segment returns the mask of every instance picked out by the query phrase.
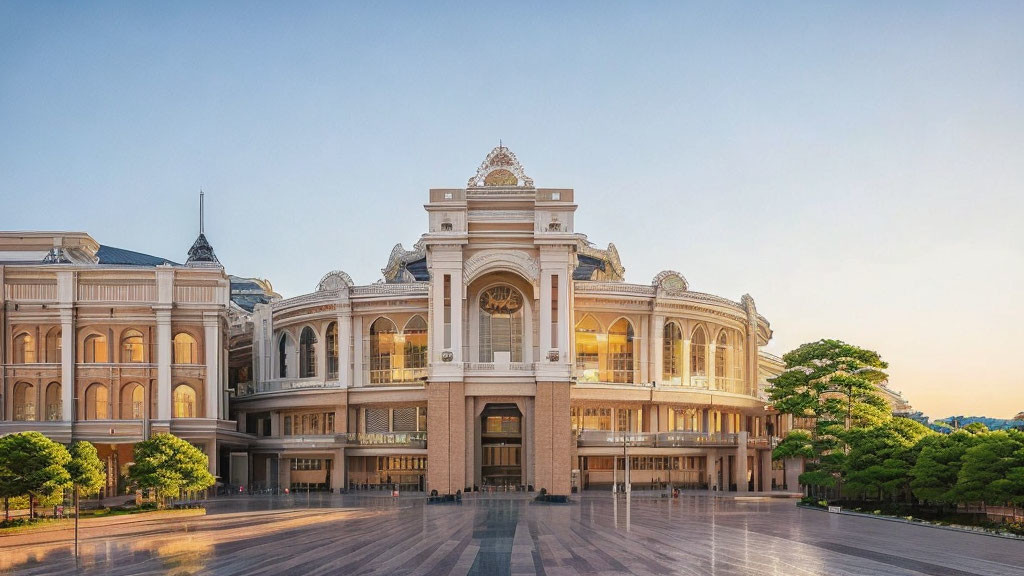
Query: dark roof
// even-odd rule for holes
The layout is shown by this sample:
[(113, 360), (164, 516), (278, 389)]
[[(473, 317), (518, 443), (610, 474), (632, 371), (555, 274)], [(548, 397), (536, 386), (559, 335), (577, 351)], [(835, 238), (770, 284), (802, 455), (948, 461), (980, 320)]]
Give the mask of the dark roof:
[(172, 261), (163, 258), (132, 251), (104, 245), (100, 245), (97, 255), (99, 264), (114, 265), (147, 266), (158, 266), (163, 264), (180, 265)]
[(604, 261), (590, 256), (582, 255), (578, 255), (578, 265), (573, 272), (573, 280), (591, 280), (596, 269), (605, 271), (606, 265)]
[(271, 302), (271, 298), (258, 283), (250, 280), (234, 276), (230, 276), (230, 281), (231, 301), (243, 309), (248, 312), (252, 312), (256, 304), (266, 304)]
[(427, 266), (426, 258), (425, 258), (411, 262), (406, 265), (406, 269), (412, 274), (416, 281), (429, 281), (430, 279), (429, 272)]

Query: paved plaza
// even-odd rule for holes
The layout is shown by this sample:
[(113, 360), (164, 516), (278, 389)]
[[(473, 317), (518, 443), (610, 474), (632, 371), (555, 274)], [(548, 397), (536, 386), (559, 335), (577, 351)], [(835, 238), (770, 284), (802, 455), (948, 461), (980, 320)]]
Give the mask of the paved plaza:
[[(523, 498), (467, 498), (462, 504), (424, 505), (422, 499), (356, 496), (265, 497), (241, 497), (210, 502), (207, 516), (173, 513), (97, 519), (83, 522), (80, 574), (531, 574), (566, 575), (587, 574), (918, 575), (959, 576), (1024, 574), (1024, 541), (799, 509), (791, 499), (734, 499), (687, 495), (675, 500), (633, 497), (629, 503), (606, 494), (583, 495), (568, 505), (538, 504)], [(63, 528), (0, 536), (0, 573), (43, 575), (75, 573), (70, 530)]]

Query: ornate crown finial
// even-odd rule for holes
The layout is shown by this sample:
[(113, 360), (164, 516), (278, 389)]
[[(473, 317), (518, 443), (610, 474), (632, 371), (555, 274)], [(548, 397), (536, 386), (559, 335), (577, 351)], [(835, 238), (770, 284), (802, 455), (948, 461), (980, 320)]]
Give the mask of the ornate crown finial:
[(469, 181), (467, 186), (471, 188), (497, 186), (514, 186), (533, 187), (533, 180), (526, 175), (521, 165), (513, 152), (503, 146), (503, 142), (499, 139), (499, 146), (494, 148), (487, 156), (479, 167), (475, 175)]

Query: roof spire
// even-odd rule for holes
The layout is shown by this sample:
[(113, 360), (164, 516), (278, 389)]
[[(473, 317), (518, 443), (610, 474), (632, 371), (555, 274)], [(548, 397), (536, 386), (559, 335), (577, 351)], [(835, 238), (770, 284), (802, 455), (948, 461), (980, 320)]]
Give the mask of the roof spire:
[(200, 231), (199, 235), (191, 248), (188, 252), (189, 256), (186, 265), (195, 267), (210, 266), (221, 266), (217, 258), (212, 247), (205, 237), (204, 230), (204, 192), (201, 188), (200, 193), (200, 211), (199, 215)]

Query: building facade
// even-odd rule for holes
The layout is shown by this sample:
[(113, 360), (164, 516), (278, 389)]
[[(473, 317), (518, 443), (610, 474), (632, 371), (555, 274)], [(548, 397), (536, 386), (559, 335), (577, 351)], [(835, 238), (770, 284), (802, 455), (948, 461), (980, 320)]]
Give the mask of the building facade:
[(574, 190), (535, 187), (512, 152), (501, 146), (489, 153), (465, 188), (429, 190), (427, 231), (411, 249), (395, 245), (379, 282), (359, 286), (343, 271), (328, 272), (312, 293), (284, 300), (274, 298), (231, 313), (231, 418), (252, 442), (230, 455), (230, 482), (245, 485), (342, 490), (394, 485), (444, 494), (484, 486), (521, 486), (560, 494), (621, 484), (628, 470), (631, 486), (663, 485), (724, 490), (766, 490), (788, 481), (770, 460), (772, 441), (788, 424), (766, 407), (764, 381), (782, 370), (780, 359), (759, 352), (772, 336), (770, 326), (748, 294), (736, 301), (691, 290), (682, 274), (665, 270), (647, 284), (627, 284), (616, 247), (598, 248), (574, 228)]
[(218, 474), (232, 448), (245, 450), (251, 441), (228, 418), (227, 389), (227, 326), (229, 314), (230, 283), (204, 236), (199, 235), (186, 264), (102, 245), (83, 232), (0, 232), (0, 361), (0, 435), (34, 429), (63, 444), (83, 439), (95, 444), (107, 470), (106, 496), (120, 492), (135, 443), (156, 433), (170, 432), (193, 443), (208, 454), (211, 472)]

